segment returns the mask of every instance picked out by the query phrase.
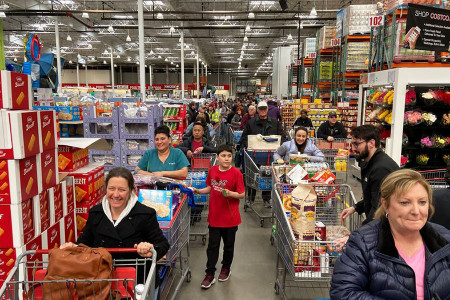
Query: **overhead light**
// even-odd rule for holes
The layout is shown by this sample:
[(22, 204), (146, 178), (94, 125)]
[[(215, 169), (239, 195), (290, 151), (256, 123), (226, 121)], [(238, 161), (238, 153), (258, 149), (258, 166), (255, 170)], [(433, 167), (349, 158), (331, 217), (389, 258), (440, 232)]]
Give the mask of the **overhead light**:
[(161, 59), (162, 58), (161, 55), (158, 55), (158, 59)]
[(202, 62), (202, 60), (203, 59), (199, 58), (199, 62)]
[(138, 60), (136, 63), (138, 66), (140, 64)]
[(293, 39), (292, 35), (290, 33), (287, 37), (287, 41), (292, 41)]
[(106, 64), (106, 60), (105, 61), (104, 59), (103, 64)]
[(168, 62), (168, 58), (164, 58), (166, 59), (163, 61)]
[(89, 18), (89, 14), (87, 12), (83, 12), (82, 14), (82, 18)]
[(244, 55), (244, 51), (242, 49), (241, 52), (241, 56)]
[(104, 49), (106, 50), (102, 53), (105, 55), (109, 54), (108, 53), (107, 49)]
[(92, 49), (93, 48), (92, 44), (88, 44), (88, 49)]
[(252, 12), (251, 11), (248, 15), (249, 20), (250, 19), (254, 19), (255, 18), (255, 14)]
[(254, 76), (257, 76), (257, 73), (255, 73)]
[(85, 63), (84, 65), (83, 63), (82, 67), (86, 67)]
[(113, 33), (114, 31), (114, 27), (113, 29), (112, 25), (109, 25), (109, 27), (107, 29), (108, 32)]
[(245, 29), (246, 33), (247, 32), (251, 31), (251, 29), (250, 25), (247, 25)]
[(242, 50), (245, 50), (246, 49), (246, 45), (244, 44), (243, 43)]
[(185, 44), (185, 48), (188, 49), (190, 48), (189, 44)]
[(179, 66), (177, 63), (176, 67), (178, 68)]
[(17, 58), (14, 58), (14, 62), (17, 62)]
[(114, 64), (114, 67), (117, 67), (117, 64)]
[(317, 17), (317, 12), (315, 7), (313, 7), (310, 13), (310, 17), (314, 18)]
[(115, 58), (120, 59), (120, 55), (116, 55), (118, 56)]
[(128, 35), (127, 34), (126, 40), (127, 42), (131, 42), (131, 37)]
[(300, 29), (303, 29), (303, 23), (301, 21), (300, 25)]
[(0, 18), (6, 18), (6, 14), (4, 12), (0, 12)]
[(174, 33), (175, 31), (175, 29), (172, 25), (169, 30), (170, 33)]
[(164, 18), (162, 13), (158, 13), (157, 15), (157, 19), (161, 20), (162, 19)]
[(248, 42), (248, 37), (246, 36), (245, 35), (243, 41), (246, 42)]
[[(72, 41), (72, 39), (70, 35), (68, 35), (66, 40), (68, 41)], [(1, 18), (1, 14), (0, 12), (0, 16)]]
[(153, 55), (154, 53), (152, 49), (150, 52), (150, 55)]
[(191, 55), (195, 55), (195, 51), (191, 51)]
[(131, 61), (131, 57), (127, 57), (127, 61), (130, 62)]
[(146, 68), (147, 68), (147, 65), (143, 66)]
[(171, 63), (171, 65), (175, 64), (172, 62), (174, 61), (169, 62)]
[(69, 60), (69, 64), (72, 64), (72, 60)]

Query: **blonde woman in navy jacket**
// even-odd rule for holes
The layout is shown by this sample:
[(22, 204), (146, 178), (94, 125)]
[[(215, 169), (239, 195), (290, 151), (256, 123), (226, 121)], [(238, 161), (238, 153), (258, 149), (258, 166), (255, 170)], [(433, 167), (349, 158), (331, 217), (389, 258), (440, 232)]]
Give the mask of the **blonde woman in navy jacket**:
[(275, 161), (279, 160), (288, 161), (291, 154), (299, 154), (297, 153), (305, 154), (309, 156), (311, 162), (321, 162), (325, 161), (324, 155), (308, 137), (308, 130), (304, 127), (299, 126), (295, 131), (294, 138), (291, 140), (284, 143), (278, 148), (273, 157)]

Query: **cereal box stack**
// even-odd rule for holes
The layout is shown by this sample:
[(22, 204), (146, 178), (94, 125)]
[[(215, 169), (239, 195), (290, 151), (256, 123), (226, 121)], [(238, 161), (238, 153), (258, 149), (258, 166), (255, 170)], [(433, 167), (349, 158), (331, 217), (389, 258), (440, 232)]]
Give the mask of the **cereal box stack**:
[[(67, 185), (65, 180), (60, 183), (57, 160), (57, 132), (56, 113), (52, 111), (32, 111), (33, 93), (31, 87), (31, 79), (29, 75), (7, 71), (0, 71), (0, 78), (1, 89), (0, 98), (0, 129), (2, 133), (0, 140), (0, 283), (5, 280), (14, 265), (17, 256), (24, 251), (38, 248), (45, 249), (58, 246), (62, 243), (60, 232), (61, 221), (65, 215), (69, 215), (69, 209), (64, 215), (63, 206), (70, 207), (67, 200)], [(52, 227), (57, 228), (58, 235), (54, 237), (49, 231)], [(43, 259), (38, 256), (31, 259)], [(73, 225), (73, 236), (76, 229)]]

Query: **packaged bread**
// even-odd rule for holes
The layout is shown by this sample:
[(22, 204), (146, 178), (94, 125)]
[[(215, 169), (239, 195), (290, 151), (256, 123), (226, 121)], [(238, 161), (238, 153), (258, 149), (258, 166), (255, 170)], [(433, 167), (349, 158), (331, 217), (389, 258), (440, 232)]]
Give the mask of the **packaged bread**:
[(301, 240), (314, 240), (315, 229), (316, 213), (316, 208), (317, 196), (315, 191), (312, 185), (303, 184), (299, 184), (292, 192), (291, 197), (291, 213), (290, 222), (296, 239)]

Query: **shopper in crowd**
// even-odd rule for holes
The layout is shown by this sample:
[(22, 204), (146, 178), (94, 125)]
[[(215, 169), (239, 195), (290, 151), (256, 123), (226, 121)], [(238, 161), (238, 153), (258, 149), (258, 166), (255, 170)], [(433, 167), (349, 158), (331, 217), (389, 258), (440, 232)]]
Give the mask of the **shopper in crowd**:
[(294, 122), (293, 127), (302, 126), (308, 128), (313, 128), (313, 125), (311, 120), (308, 116), (307, 118), (307, 113), (308, 113), (306, 109), (302, 109), (301, 112), (301, 116)]
[(242, 131), (245, 127), (245, 126), (248, 121), (256, 116), (256, 106), (250, 105), (248, 109), (248, 113), (247, 113), (242, 117), (241, 124), (241, 129)]
[(399, 169), (397, 163), (380, 148), (380, 130), (376, 127), (372, 125), (363, 125), (353, 129), (351, 133), (351, 147), (355, 154), (355, 159), (360, 163), (363, 195), (363, 199), (351, 207), (344, 209), (341, 214), (341, 220), (343, 221), (349, 216), (355, 212), (359, 214), (365, 213), (366, 219), (362, 224), (366, 224), (374, 218), (375, 212), (379, 206), (380, 196), (380, 186), (386, 176), (391, 173)]
[(236, 112), (232, 119), (231, 123), (233, 130), (240, 130), (241, 126), (242, 117), (244, 116), (245, 112), (244, 108), (241, 106), (239, 106), (236, 110)]
[(447, 188), (436, 189), (433, 193), (433, 201), (435, 208), (435, 213), (432, 217), (430, 221), (441, 225), (445, 227), (450, 230), (450, 160), (447, 165), (447, 169), (444, 178), (448, 186)]
[(219, 116), (221, 120), (225, 120), (227, 115), (226, 113), (227, 111), (227, 107), (223, 104), (224, 103), (220, 101), (218, 104), (219, 108), (218, 107)]
[[(282, 127), (278, 121), (268, 117), (268, 104), (264, 101), (260, 101), (257, 108), (258, 116), (248, 121), (244, 129), (239, 145), (241, 151), (240, 155), (243, 156), (243, 150), (248, 147), (248, 135), (256, 135), (260, 134), (264, 136), (269, 135), (281, 135), (281, 142), (283, 143), (285, 139)], [(271, 199), (271, 191), (263, 191), (262, 196), (264, 204), (267, 208), (271, 207), (270, 199)], [(254, 201), (256, 193), (255, 189), (247, 187), (247, 195), (249, 196), (250, 202)]]
[(211, 120), (211, 124), (214, 125), (218, 123), (219, 123), (219, 113), (215, 108), (213, 104), (212, 103), (208, 106), (208, 110), (207, 114), (210, 120)]
[(205, 130), (205, 124), (200, 121), (195, 121), (193, 126), (192, 135), (186, 139), (184, 139), (182, 144), (178, 148), (186, 155), (188, 159), (191, 159), (193, 153), (215, 153), (216, 149), (213, 145), (210, 139), (204, 136)]
[[(236, 114), (236, 110), (232, 110), (234, 109), (234, 105), (229, 111), (227, 111), (228, 113), (226, 121), (226, 123), (231, 125), (232, 120), (235, 114)], [(237, 110), (237, 107), (236, 108)]]
[(199, 116), (203, 117), (206, 121), (207, 124), (211, 124), (211, 121), (208, 114), (207, 113), (206, 106), (204, 105), (200, 105), (199, 108), (198, 116)]
[(276, 151), (273, 156), (274, 161), (278, 161), (279, 163), (283, 163), (289, 160), (291, 154), (302, 154), (307, 155), (306, 159), (312, 162), (323, 162), (325, 159), (324, 155), (317, 147), (308, 137), (308, 129), (304, 127), (297, 127), (294, 134), (294, 139), (293, 139), (282, 144)]
[(449, 279), (450, 275), (450, 231), (441, 226), (426, 221), (433, 214), (432, 190), (428, 183), (418, 172), (408, 169), (402, 169), (394, 172), (387, 176), (381, 186), (381, 205), (377, 210), (375, 216), (376, 220), (352, 233), (342, 254), (337, 261), (333, 273), (330, 294), (332, 300), (377, 299), (449, 299), (450, 291)]
[(189, 104), (187, 112), (188, 120), (188, 124), (193, 123), (195, 120), (197, 116), (196, 106), (197, 106), (196, 102), (193, 101)]
[(193, 129), (194, 123), (200, 122), (204, 125), (205, 130), (204, 135), (204, 137), (210, 140), (215, 136), (216, 132), (212, 125), (211, 124), (207, 124), (205, 119), (200, 115), (196, 118), (195, 122), (190, 124), (187, 128), (186, 127), (185, 133), (182, 138), (184, 140), (183, 141), (187, 139), (193, 135)]
[[(133, 177), (130, 171), (122, 167), (111, 169), (105, 179), (106, 190), (106, 194), (100, 203), (89, 210), (89, 215), (85, 226), (82, 233), (75, 244), (70, 242), (64, 244), (59, 248), (73, 247), (82, 244), (92, 247), (118, 248), (137, 248), (137, 255), (132, 253), (112, 254), (113, 258), (118, 259), (136, 259), (140, 257), (152, 257), (151, 249), (155, 249), (157, 253), (157, 259), (164, 257), (170, 246), (163, 234), (158, 223), (155, 210), (140, 203), (136, 194)], [(144, 283), (144, 270), (138, 272), (138, 283)]]
[(210, 194), (208, 222), (209, 224), (209, 237), (207, 253), (206, 275), (201, 284), (202, 288), (207, 289), (216, 282), (215, 277), (216, 266), (219, 256), (220, 244), (222, 239), (224, 244), (222, 266), (218, 279), (220, 281), (224, 281), (228, 280), (231, 274), (231, 265), (233, 260), (235, 239), (238, 226), (241, 222), (241, 218), (239, 210), (239, 201), (245, 197), (245, 188), (242, 174), (238, 169), (232, 166), (233, 156), (233, 149), (231, 145), (224, 144), (218, 147), (217, 154), (218, 165), (213, 166), (210, 170), (207, 176), (206, 183), (207, 187), (202, 189), (194, 189), (194, 193)]
[(346, 138), (347, 134), (345, 128), (341, 122), (337, 121), (337, 116), (336, 112), (333, 111), (329, 113), (328, 117), (328, 121), (325, 122), (321, 124), (317, 132), (317, 137), (321, 139), (328, 140), (326, 141), (331, 142), (335, 140), (333, 139), (340, 138)]
[(177, 179), (183, 179), (187, 177), (189, 163), (183, 152), (180, 149), (171, 147), (172, 140), (170, 134), (170, 130), (167, 126), (163, 125), (156, 128), (154, 133), (155, 139), (155, 148), (147, 150), (139, 162), (134, 172), (136, 174), (150, 175), (160, 177), (167, 177)]
[(268, 106), (268, 117), (269, 117), (278, 121), (279, 122), (281, 122), (282, 119), (280, 110), (278, 109), (277, 104), (274, 100), (270, 100), (267, 102)]

